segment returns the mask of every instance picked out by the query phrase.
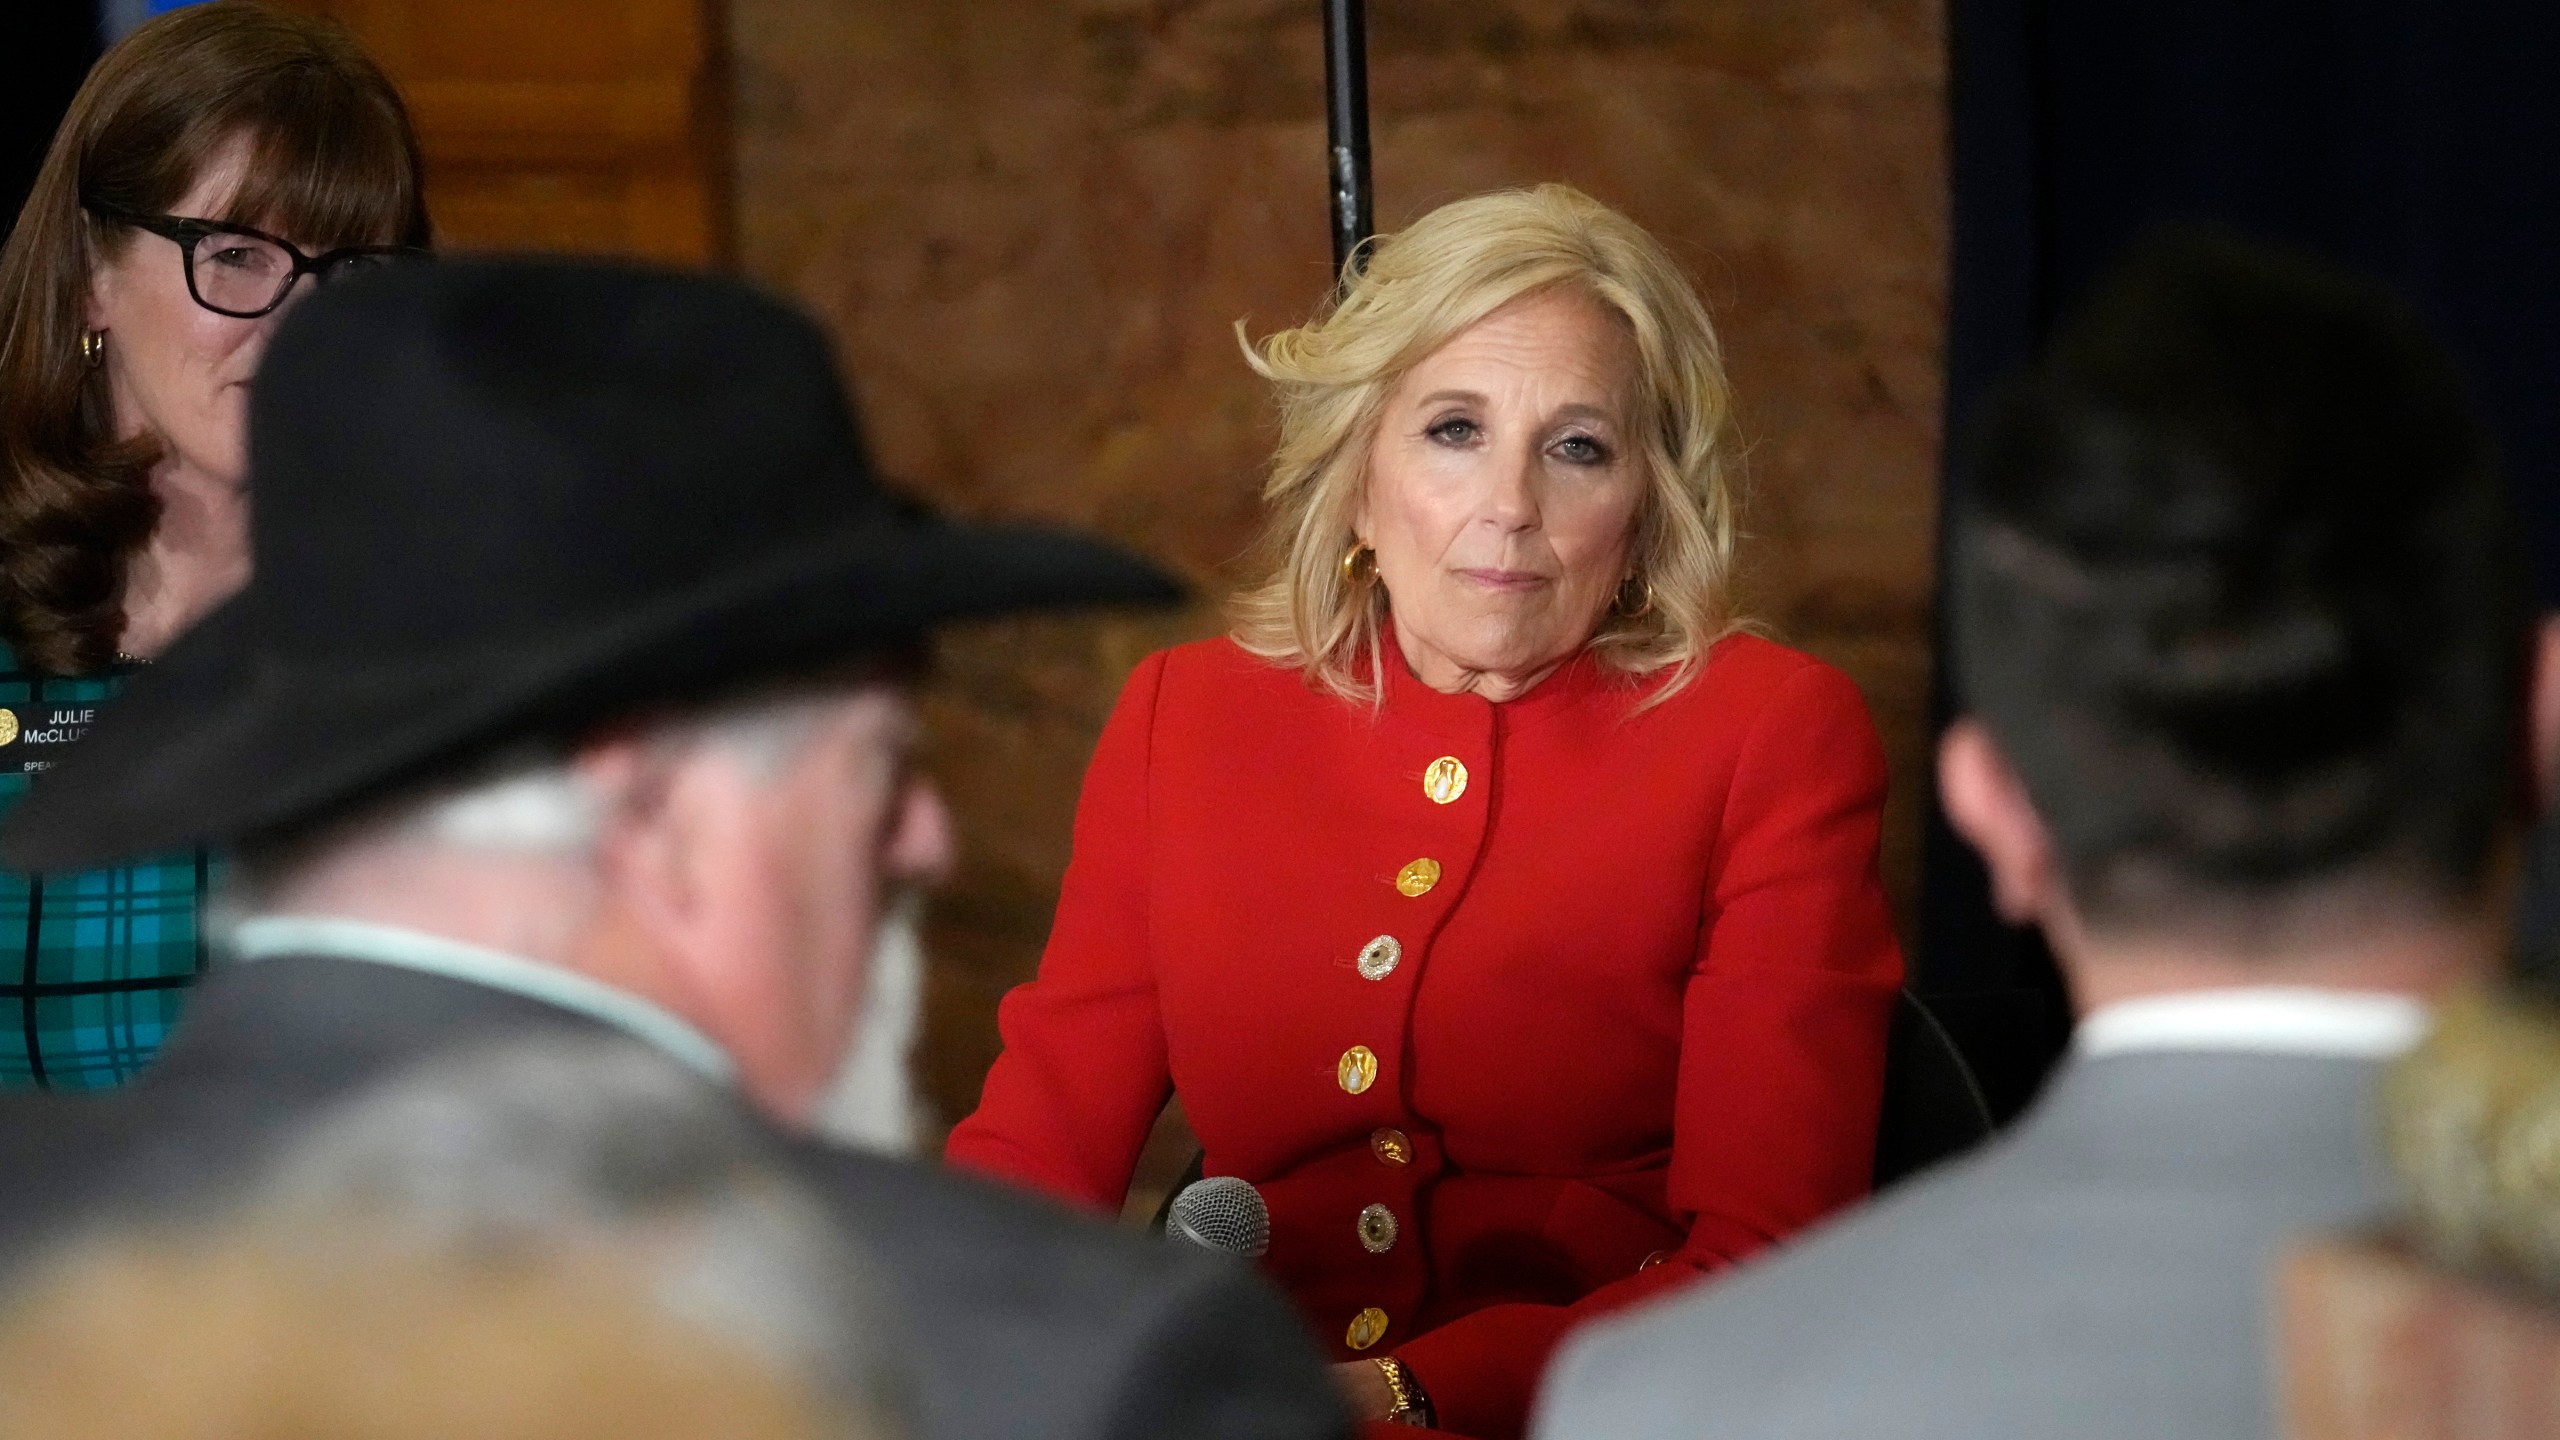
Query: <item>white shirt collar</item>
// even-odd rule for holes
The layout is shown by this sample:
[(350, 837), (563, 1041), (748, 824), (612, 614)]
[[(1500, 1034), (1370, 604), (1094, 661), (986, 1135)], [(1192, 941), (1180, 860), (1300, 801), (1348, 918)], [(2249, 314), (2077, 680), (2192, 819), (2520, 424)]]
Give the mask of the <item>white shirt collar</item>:
[(323, 916), (273, 915), (244, 920), (232, 928), (228, 950), (241, 962), (290, 955), (384, 964), (504, 990), (591, 1017), (651, 1044), (720, 1084), (732, 1083), (736, 1068), (727, 1053), (692, 1025), (663, 1008), (629, 992), (552, 965), (402, 927)]
[(2200, 1051), (2390, 1059), (2414, 1047), (2426, 1028), (2427, 1011), (2419, 1001), (2404, 995), (2299, 987), (2250, 987), (2191, 991), (2123, 1001), (2101, 1007), (2081, 1020), (2072, 1042), (2076, 1053), (2089, 1058), (2135, 1052)]

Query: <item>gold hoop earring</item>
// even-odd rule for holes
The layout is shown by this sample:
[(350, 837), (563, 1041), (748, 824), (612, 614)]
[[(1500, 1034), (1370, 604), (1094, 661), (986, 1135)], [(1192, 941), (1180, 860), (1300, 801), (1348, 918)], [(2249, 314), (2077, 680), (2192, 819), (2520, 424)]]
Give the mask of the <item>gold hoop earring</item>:
[(106, 350), (106, 333), (103, 329), (84, 332), (80, 344), (81, 353), (87, 367), (94, 370), (103, 366)]
[[(1631, 574), (1623, 580), (1615, 596), (1616, 608), (1625, 619), (1640, 619), (1653, 611), (1656, 601), (1655, 589), (1650, 581)], [(1628, 590), (1631, 585), (1638, 586), (1637, 599), (1630, 601)]]
[(1340, 574), (1346, 585), (1355, 590), (1365, 589), (1376, 579), (1375, 551), (1364, 542), (1356, 540), (1339, 561)]

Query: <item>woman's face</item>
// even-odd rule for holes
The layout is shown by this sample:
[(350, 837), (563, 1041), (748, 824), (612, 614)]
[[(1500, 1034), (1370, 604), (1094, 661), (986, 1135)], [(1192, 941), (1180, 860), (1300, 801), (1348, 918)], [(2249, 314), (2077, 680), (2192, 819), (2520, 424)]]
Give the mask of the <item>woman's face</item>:
[(1372, 548), (1405, 659), (1419, 679), (1443, 692), (1473, 691), (1501, 701), (1526, 690), (1589, 641), (1625, 576), (1630, 540), (1646, 484), (1629, 432), (1636, 359), (1620, 321), (1579, 290), (1554, 290), (1515, 300), (1459, 334), (1408, 372), (1390, 394), (1370, 452), (1366, 495), (1354, 529)]
[[(258, 319), (238, 319), (198, 306), (188, 291), (183, 250), (165, 238), (139, 230), (128, 232), (121, 249), (93, 268), (88, 329), (106, 331), (105, 367), (119, 436), (151, 432), (164, 442), (168, 460), (218, 482), (237, 487), (246, 477), (247, 391), (274, 328), (293, 301)], [(169, 213), (192, 218), (221, 217), (242, 182), (248, 148), (236, 143), (218, 154)], [(294, 298), (308, 287), (298, 283)]]

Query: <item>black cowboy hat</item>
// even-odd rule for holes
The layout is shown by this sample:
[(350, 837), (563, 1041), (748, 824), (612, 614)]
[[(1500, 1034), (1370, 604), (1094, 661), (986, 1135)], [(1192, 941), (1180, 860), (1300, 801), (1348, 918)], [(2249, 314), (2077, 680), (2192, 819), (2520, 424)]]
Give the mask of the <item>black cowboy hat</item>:
[(194, 844), (229, 844), (302, 825), (485, 747), (531, 738), (567, 739), (612, 720), (914, 643), (939, 621), (1080, 604), (1173, 602), (1180, 587), (1145, 561), (1096, 541), (1042, 529), (945, 524), (882, 489), (868, 471), (825, 338), (790, 307), (733, 280), (586, 261), (493, 259), (441, 263), (356, 279), (314, 296), (279, 328), (251, 400), (255, 580), (143, 672), (0, 825), (0, 860), (39, 871), (93, 865)]

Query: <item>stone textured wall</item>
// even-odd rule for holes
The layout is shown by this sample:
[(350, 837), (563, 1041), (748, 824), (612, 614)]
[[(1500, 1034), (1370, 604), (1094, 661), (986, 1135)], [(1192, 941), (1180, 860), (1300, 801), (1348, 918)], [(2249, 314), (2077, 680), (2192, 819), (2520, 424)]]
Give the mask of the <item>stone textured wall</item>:
[[(1316, 0), (728, 0), (737, 132), (737, 254), (746, 270), (815, 306), (839, 335), (883, 469), (962, 514), (1050, 519), (1104, 531), (1156, 555), (1197, 581), (1204, 602), (1182, 616), (1015, 622), (953, 636), (931, 702), (935, 762), (960, 819), (966, 864), (933, 913), (935, 968), (923, 1075), (946, 1115), (965, 1111), (994, 1052), (993, 1002), (1033, 969), (1063, 867), (1079, 773), (1125, 673), (1150, 648), (1206, 634), (1255, 529), (1257, 471), (1272, 431), (1258, 385), (1237, 358), (1233, 322), (1259, 333), (1301, 319), (1329, 281), (1322, 199), (1321, 64)], [(1885, 866), (1907, 919), (1916, 866), (1924, 736), (1946, 237), (1941, 0), (1375, 0), (1370, 7), (1375, 168), (1382, 227), (1479, 188), (1561, 178), (1623, 208), (1670, 243), (1701, 285), (1726, 339), (1749, 447), (1748, 602), (1778, 636), (1842, 664), (1864, 688), (1896, 767)]]

